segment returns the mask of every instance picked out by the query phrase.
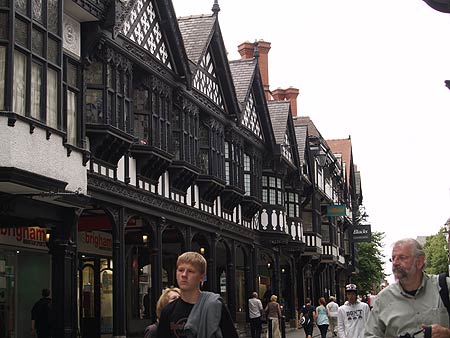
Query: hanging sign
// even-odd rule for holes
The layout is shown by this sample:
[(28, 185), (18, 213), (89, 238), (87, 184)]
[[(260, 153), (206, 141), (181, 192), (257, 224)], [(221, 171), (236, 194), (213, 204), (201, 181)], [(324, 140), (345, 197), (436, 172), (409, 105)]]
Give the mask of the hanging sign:
[(370, 242), (371, 240), (371, 225), (360, 225), (353, 227), (352, 235), (353, 241), (354, 242)]

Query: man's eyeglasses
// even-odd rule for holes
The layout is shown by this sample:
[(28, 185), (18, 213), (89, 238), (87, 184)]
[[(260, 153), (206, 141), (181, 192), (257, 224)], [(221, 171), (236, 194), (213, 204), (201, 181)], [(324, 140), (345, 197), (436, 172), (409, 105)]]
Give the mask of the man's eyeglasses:
[(398, 256), (393, 256), (388, 260), (391, 262), (393, 262), (397, 260), (401, 262), (404, 262), (408, 260), (411, 256), (408, 256), (400, 255)]

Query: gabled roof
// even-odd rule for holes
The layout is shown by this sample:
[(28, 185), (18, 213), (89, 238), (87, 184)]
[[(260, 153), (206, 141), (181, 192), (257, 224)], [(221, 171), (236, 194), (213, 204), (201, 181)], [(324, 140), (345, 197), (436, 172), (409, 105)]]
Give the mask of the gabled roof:
[(253, 80), (255, 76), (255, 71), (257, 66), (257, 62), (255, 58), (254, 59), (236, 60), (230, 62), (230, 68), (234, 83), (237, 99), (239, 103), (242, 111), (245, 107), (246, 101), (248, 97), (250, 91), (252, 87)]
[(188, 58), (192, 62), (197, 66), (201, 61), (209, 45), (214, 32), (214, 27), (217, 20), (217, 16), (213, 14), (208, 15), (202, 15), (183, 17), (178, 18), (178, 23)]
[[(194, 75), (194, 82), (202, 61), (208, 59), (208, 63), (212, 59), (215, 75), (220, 85), (221, 93), (225, 111), (234, 116), (238, 114), (239, 108), (229, 66), (226, 49), (223, 40), (216, 12), (215, 14), (180, 17), (178, 21), (179, 26), (188, 58), (191, 63), (191, 70)], [(210, 59), (208, 52), (212, 55)]]
[(346, 180), (347, 184), (350, 184), (350, 176), (351, 166), (353, 165), (352, 154), (352, 148), (351, 139), (350, 137), (346, 139), (335, 139), (326, 141), (330, 148), (333, 154), (341, 154), (342, 158), (342, 162), (346, 164)]
[(147, 0), (139, 0), (125, 2), (121, 1), (116, 3), (120, 6), (121, 15), (117, 20), (113, 30), (114, 36), (120, 35), (140, 47), (182, 77), (185, 77), (188, 85), (190, 82), (191, 73), (181, 34), (178, 27), (172, 1), (168, 0), (161, 0), (157, 1)]
[(288, 118), (290, 109), (290, 105), (289, 101), (270, 101), (266, 104), (268, 105), (271, 122), (275, 138), (276, 144), (283, 144), (285, 135), (286, 134)]

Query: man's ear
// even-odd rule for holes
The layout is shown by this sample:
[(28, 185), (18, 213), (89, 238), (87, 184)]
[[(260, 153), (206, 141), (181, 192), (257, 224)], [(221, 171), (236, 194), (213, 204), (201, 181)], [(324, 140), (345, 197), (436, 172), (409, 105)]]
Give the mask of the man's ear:
[(418, 256), (416, 262), (416, 266), (421, 269), (424, 268), (425, 262), (425, 257), (423, 256)]

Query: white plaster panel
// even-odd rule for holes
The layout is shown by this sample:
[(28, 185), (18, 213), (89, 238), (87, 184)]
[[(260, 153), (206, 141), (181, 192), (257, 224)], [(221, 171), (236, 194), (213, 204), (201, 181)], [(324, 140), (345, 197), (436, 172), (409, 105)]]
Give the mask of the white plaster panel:
[(65, 50), (70, 52), (75, 56), (79, 58), (81, 54), (81, 42), (80, 23), (76, 20), (64, 13), (63, 24), (63, 46)]
[(86, 167), (82, 165), (82, 154), (75, 151), (74, 150), (68, 158), (67, 150), (63, 145), (62, 137), (53, 133), (48, 141), (46, 138), (46, 131), (36, 127), (31, 135), (29, 125), (30, 124), (17, 120), (14, 127), (7, 127), (7, 117), (0, 117), (0, 142), (1, 146), (0, 157), (0, 166), (17, 168), (44, 176), (62, 181), (67, 182), (66, 191), (74, 191), (81, 188), (80, 193), (87, 194), (87, 172)]

